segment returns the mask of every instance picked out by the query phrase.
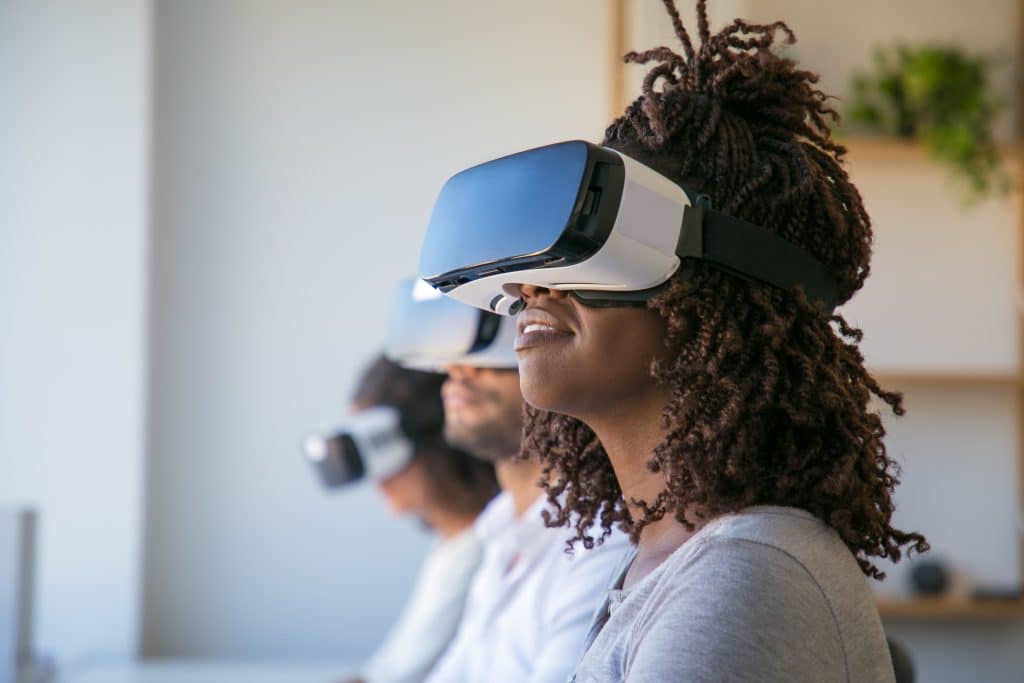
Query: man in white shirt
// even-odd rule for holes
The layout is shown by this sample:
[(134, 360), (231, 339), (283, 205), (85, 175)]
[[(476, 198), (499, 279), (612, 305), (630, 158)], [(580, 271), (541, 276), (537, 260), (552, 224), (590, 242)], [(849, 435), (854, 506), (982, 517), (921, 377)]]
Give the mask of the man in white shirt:
[(576, 534), (568, 528), (547, 529), (541, 514), (548, 502), (540, 483), (542, 469), (538, 462), (518, 458), (523, 427), (523, 400), (519, 385), (518, 360), (512, 346), (517, 332), (515, 319), (477, 310), (441, 295), (427, 284), (414, 279), (400, 283), (395, 296), (387, 346), (389, 357), (407, 366), (447, 370), (448, 376), (442, 387), (446, 442), (493, 464), (502, 491), (477, 518), (474, 527), (483, 544), (482, 561), (470, 585), (461, 622), (453, 640), (425, 680), (432, 683), (564, 683), (580, 660), (588, 628), (629, 545), (626, 536), (616, 530), (603, 544), (587, 551), (578, 543), (573, 554), (567, 553), (568, 539)]
[(522, 401), (517, 370), (459, 364), (448, 366), (449, 376), (442, 389), (446, 415), (445, 438), (453, 445), (494, 463), (502, 491), (478, 517), (475, 526), (484, 544), (483, 559), (470, 587), (464, 614), (454, 639), (427, 679), (428, 683), (564, 683), (581, 657), (588, 627), (614, 572), (628, 548), (627, 536), (616, 530), (603, 544), (588, 551), (578, 545), (571, 555), (566, 552), (570, 529), (546, 527), (541, 514), (548, 502), (540, 486), (541, 468), (537, 462), (517, 458), (522, 429)]

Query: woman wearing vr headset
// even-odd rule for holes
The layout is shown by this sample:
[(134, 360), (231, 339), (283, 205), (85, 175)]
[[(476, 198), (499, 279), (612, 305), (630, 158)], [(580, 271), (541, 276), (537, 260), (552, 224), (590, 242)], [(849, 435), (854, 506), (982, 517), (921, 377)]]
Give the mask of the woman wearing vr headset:
[(412, 683), (423, 680), (448, 645), (458, 627), (471, 580), (481, 559), (481, 545), (473, 529), (474, 520), (499, 490), (493, 466), (448, 445), (443, 438), (444, 418), (441, 390), (445, 375), (408, 369), (382, 357), (373, 362), (361, 378), (352, 406), (355, 413), (386, 405), (398, 410), (403, 430), (413, 443), (413, 454), (407, 465), (376, 482), (379, 490), (395, 514), (414, 515), (439, 535), (439, 543), (425, 560), (410, 599), (399, 620), (358, 677), (350, 679), (346, 683)]
[[(519, 313), (516, 345), (527, 412), (523, 450), (545, 462), (545, 486), (556, 511), (549, 523), (572, 526), (585, 546), (601, 541), (586, 535), (594, 523), (629, 531), (636, 548), (595, 619), (575, 681), (892, 681), (893, 673), (883, 630), (866, 577), (885, 578), (875, 562), (929, 549), (924, 537), (891, 526), (897, 466), (886, 454), (882, 418), (868, 408), (872, 397), (902, 415), (902, 396), (883, 390), (865, 368), (858, 344), (862, 335), (831, 310), (859, 290), (868, 274), (872, 236), (869, 217), (841, 162), (845, 150), (830, 139), (828, 97), (814, 87), (817, 77), (772, 52), (778, 34), (795, 41), (786, 24), (754, 25), (737, 19), (718, 34), (710, 33), (704, 0), (697, 3), (699, 45), (694, 45), (672, 0), (664, 1), (684, 54), (662, 47), (625, 57), (629, 62), (655, 63), (643, 83), (643, 94), (606, 130), (605, 149), (568, 142), (489, 162), (452, 178), (437, 201), (421, 257), (421, 274), (435, 286), (474, 305)], [(527, 186), (537, 199), (528, 210), (514, 188)], [(556, 188), (565, 188), (569, 207), (562, 214)], [(534, 239), (549, 218), (558, 229)], [(516, 210), (529, 219), (505, 218)]]

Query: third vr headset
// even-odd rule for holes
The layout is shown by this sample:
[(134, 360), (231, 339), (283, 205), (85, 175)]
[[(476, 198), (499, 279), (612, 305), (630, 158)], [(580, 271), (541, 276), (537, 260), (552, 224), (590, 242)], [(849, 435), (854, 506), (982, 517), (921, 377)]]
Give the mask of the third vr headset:
[(392, 360), (406, 367), (421, 370), (438, 370), (450, 365), (465, 365), (490, 368), (517, 368), (517, 358), (513, 348), (516, 331), (514, 321), (491, 312), (471, 307), (447, 297), (419, 278), (411, 278), (398, 284), (393, 299), (385, 354)]
[(330, 433), (309, 435), (303, 442), (304, 454), (317, 472), (324, 486), (328, 488), (334, 488), (364, 480), (379, 481), (395, 474), (411, 462), (415, 448), (414, 444), (401, 427), (401, 417), (398, 409), (388, 406), (376, 406), (350, 416), (340, 427)]
[(699, 259), (731, 273), (786, 289), (800, 285), (809, 299), (831, 311), (838, 304), (838, 288), (823, 264), (803, 249), (764, 228), (714, 210), (706, 197), (698, 196), (650, 168), (614, 150), (579, 141), (568, 141), (510, 155), (465, 170), (448, 179), (436, 200), (420, 256), (420, 273), (432, 286), (468, 304), (500, 314), (516, 313), (522, 305), (518, 286), (528, 284), (573, 292), (583, 303), (593, 305), (635, 304), (644, 302), (679, 269), (683, 259)]

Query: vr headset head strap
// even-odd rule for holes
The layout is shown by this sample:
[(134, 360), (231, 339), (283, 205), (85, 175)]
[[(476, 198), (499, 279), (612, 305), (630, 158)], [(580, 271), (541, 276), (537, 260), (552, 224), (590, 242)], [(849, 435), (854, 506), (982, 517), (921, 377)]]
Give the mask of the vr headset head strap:
[(709, 198), (702, 196), (685, 208), (676, 253), (681, 258), (694, 258), (709, 262), (726, 271), (743, 278), (761, 281), (785, 289), (801, 286), (809, 300), (816, 302), (830, 312), (835, 308), (839, 301), (838, 287), (827, 271), (824, 265), (804, 249), (759, 226), (712, 209)]
[[(822, 263), (805, 250), (764, 228), (713, 209), (709, 197), (686, 191), (692, 203), (685, 207), (675, 253), (682, 259), (695, 259), (712, 263), (715, 267), (747, 280), (760, 281), (785, 289), (801, 286), (809, 299), (830, 313), (839, 303), (838, 287)], [(575, 290), (571, 293), (584, 304), (593, 307), (641, 306), (666, 286), (660, 285), (651, 289), (627, 292), (588, 290)]]

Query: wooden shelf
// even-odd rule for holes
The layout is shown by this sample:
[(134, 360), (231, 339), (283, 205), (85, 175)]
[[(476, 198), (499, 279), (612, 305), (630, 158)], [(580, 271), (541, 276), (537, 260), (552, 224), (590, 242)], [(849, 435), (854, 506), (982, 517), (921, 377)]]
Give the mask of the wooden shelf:
[(1024, 379), (1020, 374), (1009, 372), (990, 372), (950, 369), (912, 369), (908, 370), (869, 368), (873, 376), (882, 384), (892, 388), (887, 385), (915, 384), (929, 384), (954, 386), (959, 385), (967, 387), (975, 386), (1005, 388), (1024, 388)]
[[(853, 163), (860, 161), (931, 161), (930, 155), (920, 142), (887, 137), (866, 137), (854, 136), (837, 138), (836, 141), (849, 149), (847, 159)], [(1024, 150), (1020, 142), (997, 144), (1000, 153), (1006, 161), (1016, 163), (1024, 159)]]
[(881, 617), (886, 620), (926, 620), (941, 619), (956, 620), (1024, 618), (1024, 600), (972, 600), (964, 598), (924, 598), (900, 599), (880, 598), (877, 603)]

